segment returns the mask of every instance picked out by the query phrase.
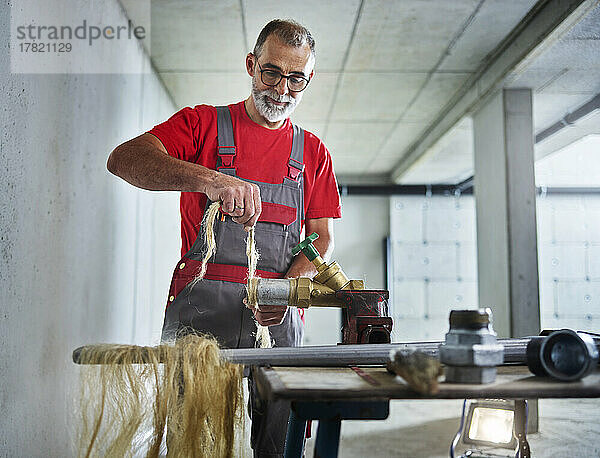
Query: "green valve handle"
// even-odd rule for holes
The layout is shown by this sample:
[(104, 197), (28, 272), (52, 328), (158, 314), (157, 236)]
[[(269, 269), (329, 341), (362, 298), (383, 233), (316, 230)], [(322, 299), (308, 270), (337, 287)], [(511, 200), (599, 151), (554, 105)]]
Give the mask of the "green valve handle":
[(316, 258), (320, 256), (320, 254), (317, 250), (312, 243), (315, 240), (320, 236), (316, 233), (313, 233), (305, 239), (292, 249), (292, 254), (295, 256), (302, 251), (308, 259), (309, 261), (313, 261)]

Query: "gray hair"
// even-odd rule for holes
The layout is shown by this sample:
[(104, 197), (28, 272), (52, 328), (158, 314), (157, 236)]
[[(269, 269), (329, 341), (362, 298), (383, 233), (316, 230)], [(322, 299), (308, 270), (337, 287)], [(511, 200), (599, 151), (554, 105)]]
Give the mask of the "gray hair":
[(275, 19), (266, 24), (258, 36), (253, 52), (256, 57), (260, 56), (267, 38), (272, 34), (279, 38), (282, 42), (289, 46), (298, 47), (306, 45), (310, 47), (313, 58), (315, 57), (315, 42), (309, 30), (297, 22), (292, 20)]

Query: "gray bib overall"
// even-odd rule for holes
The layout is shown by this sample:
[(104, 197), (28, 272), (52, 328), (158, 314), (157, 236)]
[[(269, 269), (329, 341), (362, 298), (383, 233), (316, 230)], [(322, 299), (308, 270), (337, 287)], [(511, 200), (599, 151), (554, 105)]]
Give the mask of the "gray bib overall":
[[(211, 334), (225, 348), (245, 348), (254, 346), (256, 328), (252, 312), (241, 302), (245, 296), (245, 285), (248, 273), (245, 249), (247, 234), (241, 225), (236, 223), (228, 216), (221, 214), (215, 223), (216, 255), (210, 260), (204, 280), (190, 284), (198, 272), (205, 249), (201, 231), (190, 249), (175, 267), (166, 310), (162, 336), (163, 341), (172, 341), (180, 334), (189, 331)], [(262, 213), (255, 230), (255, 240), (260, 256), (257, 269), (257, 276), (265, 278), (282, 278), (292, 262), (291, 248), (300, 242), (301, 223), (304, 218), (303, 169), (304, 130), (294, 125), (291, 153), (288, 162), (288, 176), (284, 176), (279, 184), (264, 183), (237, 176), (235, 164), (236, 151), (232, 121), (228, 107), (217, 107), (218, 154), (217, 171), (256, 184), (260, 189), (262, 204)], [(275, 346), (301, 346), (303, 332), (303, 324), (296, 309), (290, 309), (281, 325), (268, 327)]]

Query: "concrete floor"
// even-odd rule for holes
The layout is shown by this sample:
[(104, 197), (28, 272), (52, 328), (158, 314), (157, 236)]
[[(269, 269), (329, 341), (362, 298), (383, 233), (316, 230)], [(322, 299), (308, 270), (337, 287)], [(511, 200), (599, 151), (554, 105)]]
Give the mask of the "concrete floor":
[[(390, 417), (384, 421), (345, 421), (342, 426), (339, 456), (345, 458), (388, 457), (435, 458), (448, 457), (449, 445), (458, 428), (463, 401), (455, 400), (446, 401), (393, 401), (390, 406)], [(600, 400), (563, 399), (559, 400), (539, 400), (540, 420), (540, 433), (528, 435), (532, 456), (545, 458), (558, 457), (600, 457)], [(307, 441), (306, 457), (312, 457), (317, 425), (313, 425), (313, 437)]]

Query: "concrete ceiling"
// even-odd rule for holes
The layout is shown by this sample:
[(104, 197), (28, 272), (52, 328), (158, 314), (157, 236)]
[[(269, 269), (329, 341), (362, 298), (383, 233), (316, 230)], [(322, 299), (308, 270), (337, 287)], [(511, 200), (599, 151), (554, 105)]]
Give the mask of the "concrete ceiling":
[[(225, 0), (219, 1), (152, 0), (151, 56), (155, 66), (178, 106), (233, 103), (247, 97), (251, 83), (244, 69), (244, 59), (265, 22), (277, 17), (292, 17), (307, 26), (315, 36), (317, 51), (316, 74), (292, 120), (321, 137), (332, 152), (337, 173), (343, 180), (373, 175), (373, 182), (388, 174), (470, 76), (484, 64), (489, 55), (536, 4), (535, 0), (341, 0), (328, 1)], [(574, 34), (555, 57), (544, 60), (514, 78), (511, 84), (536, 87), (536, 100), (540, 94), (549, 95), (536, 109), (536, 122), (553, 122), (555, 117), (564, 115), (563, 105), (574, 106), (586, 95), (599, 90), (598, 79), (589, 75), (582, 59), (598, 65), (598, 12), (588, 24), (571, 30)], [(450, 130), (449, 136), (405, 174), (407, 179), (428, 182), (458, 180), (468, 172), (471, 159), (464, 143), (469, 142), (469, 120)]]
[[(533, 88), (534, 131), (538, 133), (558, 121), (584, 104), (600, 93), (600, 4), (590, 10), (583, 18), (541, 53), (507, 76), (503, 86), (510, 88)], [(403, 176), (400, 182), (405, 184), (420, 183), (457, 183), (473, 174), (473, 153), (472, 126), (469, 122), (469, 118), (465, 118), (444, 136), (416, 163)], [(590, 135), (597, 139), (593, 134), (600, 134), (600, 114), (598, 110), (535, 145), (536, 160), (560, 150), (561, 159), (575, 150), (566, 147), (574, 143), (590, 146), (591, 142), (577, 143), (578, 140)]]

